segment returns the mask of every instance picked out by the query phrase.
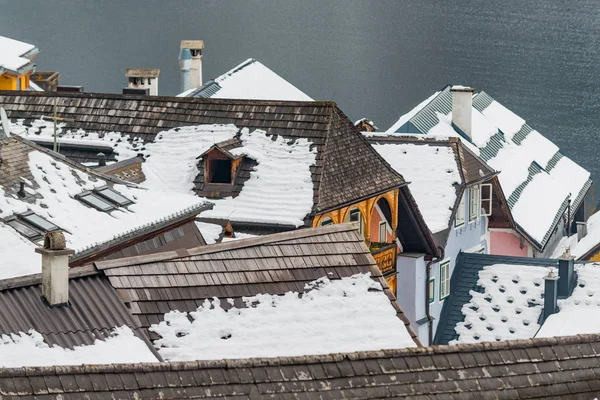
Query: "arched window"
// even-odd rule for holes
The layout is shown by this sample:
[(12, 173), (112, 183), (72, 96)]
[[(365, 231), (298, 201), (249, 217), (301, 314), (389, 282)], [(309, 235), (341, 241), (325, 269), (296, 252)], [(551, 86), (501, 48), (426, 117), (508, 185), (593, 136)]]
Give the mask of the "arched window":
[(324, 226), (333, 224), (333, 222), (331, 218), (329, 217), (325, 217), (321, 222), (320, 226)]
[(359, 231), (360, 235), (364, 237), (364, 220), (361, 212), (358, 208), (354, 208), (348, 212), (345, 222), (357, 222), (359, 226)]

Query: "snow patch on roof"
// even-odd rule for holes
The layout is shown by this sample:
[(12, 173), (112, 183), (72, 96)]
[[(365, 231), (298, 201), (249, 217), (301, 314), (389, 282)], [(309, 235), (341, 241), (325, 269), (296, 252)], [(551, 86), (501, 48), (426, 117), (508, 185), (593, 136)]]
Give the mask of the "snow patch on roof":
[(386, 135), (390, 135), (395, 133), (401, 127), (421, 110), (441, 92), (438, 91), (416, 106), (411, 110), (407, 113), (401, 116), (397, 122), (388, 129), (385, 133)]
[(23, 55), (36, 48), (35, 46), (30, 44), (5, 37), (0, 36), (0, 69), (6, 69), (12, 71), (16, 71), (31, 62), (28, 58), (22, 57)]
[(312, 101), (314, 100), (260, 62), (252, 59), (248, 59), (230, 71), (222, 75), (215, 80), (222, 88), (210, 98), (229, 99), (268, 100), (291, 101)]
[(496, 101), (494, 100), (489, 106), (482, 111), (483, 114), (503, 132), (505, 137), (510, 141), (516, 133), (522, 128), (525, 123), (525, 120), (518, 116)]
[(434, 233), (447, 229), (456, 199), (456, 191), (455, 184), (460, 184), (461, 180), (453, 150), (448, 146), (404, 144), (372, 144), (375, 150), (399, 173), (410, 183), (409, 187), (430, 230)]
[(485, 267), (479, 273), (478, 285), (484, 289), (484, 293), (470, 291), (471, 300), (463, 306), (461, 311), (465, 317), (464, 321), (457, 324), (454, 330), (459, 334), (459, 338), (449, 344), (520, 339), (532, 338), (540, 327), (538, 321), (543, 308), (544, 277), (549, 272), (549, 268), (519, 265), (497, 264)]
[(167, 313), (163, 322), (150, 328), (162, 337), (154, 342), (160, 354), (165, 360), (175, 361), (263, 357), (276, 357), (310, 355), (412, 347), (416, 345), (380, 287), (368, 274), (358, 274), (351, 277), (331, 281), (325, 277), (306, 285), (306, 292), (301, 295), (291, 292), (281, 295), (260, 294), (252, 297), (244, 298), (248, 308), (232, 308), (225, 312), (219, 299), (207, 300), (195, 312), (185, 313), (174, 311)]
[(195, 223), (201, 233), (207, 244), (212, 244), (217, 243), (223, 230), (223, 227), (219, 225), (205, 222), (195, 221)]
[(158, 360), (143, 341), (134, 335), (130, 328), (124, 326), (114, 329), (110, 337), (105, 340), (96, 340), (93, 345), (83, 346), (75, 346), (72, 350), (46, 344), (41, 334), (34, 330), (24, 333), (5, 335), (0, 336), (0, 367), (9, 368), (31, 366), (45, 366), (68, 365), (95, 364), (132, 363), (147, 362), (158, 362)]

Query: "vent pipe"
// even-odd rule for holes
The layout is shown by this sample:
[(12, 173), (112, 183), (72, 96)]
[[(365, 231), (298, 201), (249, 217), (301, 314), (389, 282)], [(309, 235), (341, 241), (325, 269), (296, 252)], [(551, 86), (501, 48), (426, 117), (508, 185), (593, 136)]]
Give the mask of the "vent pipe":
[(191, 89), (190, 82), (190, 73), (192, 62), (192, 57), (190, 49), (185, 49), (181, 48), (179, 56), (179, 60), (181, 79), (181, 92), (187, 91)]
[(474, 89), (469, 87), (455, 85), (449, 90), (452, 94), (452, 125), (459, 129), (470, 138), (472, 138), (472, 100)]
[(26, 196), (25, 187), (25, 183), (26, 182), (22, 181), (20, 182), (19, 183), (19, 192), (18, 190), (17, 194), (19, 197), (24, 197)]
[(574, 267), (574, 257), (571, 256), (568, 249), (561, 257), (558, 261), (559, 274), (558, 289), (558, 296), (561, 298), (565, 298), (569, 296), (574, 285), (575, 276)]
[(73, 254), (73, 250), (66, 248), (66, 241), (63, 233), (59, 231), (45, 233), (43, 248), (37, 248), (34, 250), (42, 255), (42, 298), (51, 306), (56, 306), (67, 305), (69, 300), (69, 256)]

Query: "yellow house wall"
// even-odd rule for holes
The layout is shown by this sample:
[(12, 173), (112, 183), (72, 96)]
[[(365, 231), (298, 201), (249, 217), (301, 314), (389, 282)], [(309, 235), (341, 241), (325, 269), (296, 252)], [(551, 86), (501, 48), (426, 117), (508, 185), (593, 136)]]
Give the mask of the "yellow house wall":
[(372, 225), (372, 218), (379, 219), (375, 206), (380, 198), (385, 198), (389, 203), (392, 215), (392, 230), (394, 237), (390, 239), (394, 240), (397, 226), (398, 198), (398, 190), (396, 189), (366, 200), (326, 213), (318, 215), (313, 219), (313, 227), (320, 226), (323, 220), (328, 217), (336, 224), (345, 222), (348, 216), (350, 211), (356, 208), (360, 210), (363, 218), (363, 229), (365, 237), (365, 241), (369, 244), (373, 241), (377, 241), (377, 237), (372, 236), (377, 234), (371, 229)]
[(596, 262), (600, 262), (600, 252), (597, 253), (590, 258), (589, 261)]
[(20, 90), (24, 90), (28, 88), (30, 82), (30, 78), (29, 74), (25, 74), (20, 76), (16, 76), (7, 74), (2, 74), (4, 75), (0, 75), (0, 90), (17, 90), (17, 81), (20, 80)]

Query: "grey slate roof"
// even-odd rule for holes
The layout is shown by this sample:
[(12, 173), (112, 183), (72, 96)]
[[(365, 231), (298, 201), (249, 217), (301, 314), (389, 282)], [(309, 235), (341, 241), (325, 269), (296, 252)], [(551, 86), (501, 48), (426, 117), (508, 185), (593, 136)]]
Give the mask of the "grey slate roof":
[[(449, 90), (451, 86), (447, 85), (427, 104), (403, 125), (396, 130), (397, 133), (409, 133), (426, 134), (439, 123), (438, 113), (446, 115), (452, 111), (452, 96)], [(485, 162), (495, 157), (503, 146), (511, 140), (515, 144), (519, 145), (534, 129), (525, 122), (519, 132), (514, 135), (512, 139), (507, 139), (501, 131), (492, 136), (486, 145), (480, 148), (480, 158)], [(564, 155), (558, 150), (544, 169), (535, 161), (530, 165), (528, 177), (507, 199), (510, 208), (512, 209), (518, 201), (525, 187), (530, 183), (536, 174), (545, 171), (549, 173)], [(525, 235), (539, 250), (543, 250), (547, 242), (568, 206), (568, 198), (565, 198), (552, 223), (541, 242), (534, 239), (524, 229), (520, 229)], [(585, 197), (592, 185), (592, 180), (588, 179), (578, 193), (574, 193), (571, 199), (571, 208), (576, 211), (583, 203)], [(482, 91), (473, 96), (473, 108), (481, 112), (487, 108), (494, 100), (490, 95)], [(472, 141), (461, 132), (457, 132), (464, 140)]]
[[(96, 262), (95, 266), (107, 276), (113, 286), (126, 296), (131, 312), (145, 328), (162, 321), (165, 313), (175, 309), (184, 312), (195, 311), (207, 298), (233, 299), (235, 307), (245, 307), (242, 297), (255, 295), (260, 293), (283, 294), (289, 291), (304, 293), (306, 283), (326, 276), (333, 279), (351, 276), (358, 273), (371, 273), (372, 277), (381, 284), (392, 305), (417, 343), (416, 336), (395, 299), (363, 240), (354, 224), (339, 224), (324, 227), (304, 229), (261, 237), (151, 255), (107, 261)], [(222, 302), (225, 309), (233, 307), (228, 302)], [(150, 333), (151, 338), (157, 337), (154, 333)]]
[(129, 96), (105, 94), (38, 92), (15, 92), (5, 91), (0, 93), (0, 102), (11, 119), (24, 119), (26, 124), (44, 114), (52, 113), (54, 97), (58, 101), (57, 111), (62, 117), (76, 120), (68, 123), (64, 129), (80, 129), (97, 132), (120, 132), (145, 141), (152, 141), (158, 132), (177, 127), (204, 124), (234, 124), (239, 128), (259, 129), (291, 139), (307, 138), (314, 144), (318, 152), (316, 164), (311, 170), (314, 190), (313, 213), (323, 212), (339, 206), (352, 203), (404, 185), (404, 180), (371, 148), (351, 121), (331, 102), (296, 102), (183, 98), (148, 96)]
[(126, 325), (151, 347), (149, 340), (137, 321), (127, 309), (107, 278), (99, 274), (92, 268), (72, 268), (69, 289), (69, 307), (48, 307), (41, 299), (41, 274), (0, 281), (0, 335), (5, 334), (24, 332), (34, 329), (42, 335), (47, 344), (70, 348), (79, 345), (92, 345), (95, 339), (105, 339), (113, 328)]
[(161, 398), (166, 399), (204, 398), (260, 399), (267, 398), (337, 399), (346, 398), (360, 399), (385, 398), (434, 399), (473, 399), (580, 398), (592, 399), (600, 393), (600, 335), (578, 336), (424, 348), (284, 358), (138, 364), (4, 369), (0, 375), (0, 394), (7, 399), (60, 399), (64, 400), (84, 398), (107, 399)]
[(486, 266), (497, 264), (505, 264), (531, 266), (558, 267), (558, 260), (554, 259), (521, 257), (501, 256), (485, 254), (467, 253), (462, 252), (458, 255), (451, 279), (451, 292), (449, 297), (445, 301), (436, 333), (434, 341), (435, 344), (447, 344), (453, 340), (458, 339), (458, 335), (454, 329), (458, 323), (464, 321), (465, 317), (461, 310), (463, 306), (469, 302), (471, 298), (470, 291), (483, 292), (481, 287), (477, 285), (479, 278), (479, 273)]

